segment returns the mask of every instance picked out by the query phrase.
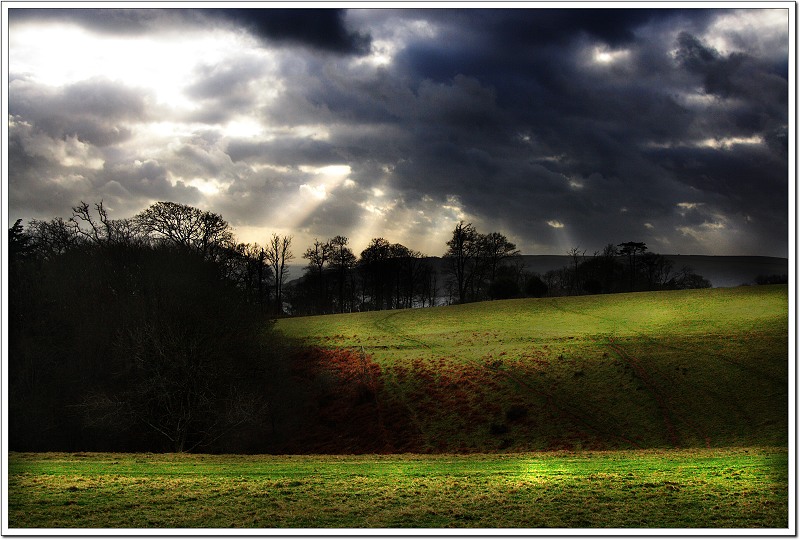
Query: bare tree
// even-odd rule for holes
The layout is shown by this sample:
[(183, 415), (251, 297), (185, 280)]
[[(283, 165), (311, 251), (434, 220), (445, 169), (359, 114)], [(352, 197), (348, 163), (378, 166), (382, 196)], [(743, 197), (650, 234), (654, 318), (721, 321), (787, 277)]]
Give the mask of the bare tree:
[(261, 252), (265, 253), (266, 259), (271, 267), (275, 277), (274, 285), (275, 289), (276, 313), (280, 315), (283, 311), (283, 288), (286, 280), (287, 272), (287, 263), (294, 258), (291, 248), (292, 236), (280, 236), (273, 233), (266, 250)]
[(474, 269), (474, 260), (478, 246), (479, 235), (472, 224), (461, 221), (455, 226), (451, 240), (447, 241), (448, 249), (444, 256), (449, 264), (449, 272), (454, 277), (458, 295), (459, 303), (465, 303), (466, 295), (471, 282)]
[(340, 312), (344, 312), (347, 303), (345, 300), (345, 291), (347, 284), (347, 278), (349, 273), (355, 266), (356, 262), (356, 258), (351, 249), (347, 246), (349, 238), (338, 235), (327, 241), (331, 252), (329, 264), (336, 272), (338, 288), (338, 307)]
[(225, 246), (232, 242), (233, 236), (230, 226), (219, 214), (201, 210), (191, 206), (170, 202), (156, 202), (134, 218), (146, 233), (199, 253), (205, 257), (212, 256), (216, 247)]
[(44, 259), (49, 259), (65, 253), (72, 248), (84, 241), (82, 236), (78, 234), (75, 227), (69, 222), (59, 217), (49, 221), (33, 220), (29, 222), (27, 232), (30, 237), (33, 252), (38, 256)]
[(630, 289), (635, 290), (636, 259), (637, 252), (638, 254), (644, 253), (647, 249), (646, 243), (640, 242), (636, 242), (630, 241), (623, 243), (617, 245), (620, 247), (619, 253), (622, 255), (627, 255), (629, 260), (630, 276)]
[(309, 261), (307, 268), (311, 273), (312, 278), (316, 281), (316, 299), (317, 313), (321, 313), (324, 308), (325, 303), (325, 298), (327, 295), (327, 287), (325, 280), (324, 271), (327, 263), (331, 257), (331, 249), (330, 244), (326, 242), (322, 242), (315, 238), (313, 245), (304, 252), (303, 258)]
[(82, 201), (78, 205), (72, 208), (73, 215), (68, 221), (77, 234), (96, 244), (108, 243), (113, 244), (123, 244), (130, 245), (144, 239), (137, 223), (131, 219), (110, 219), (102, 201), (95, 203), (94, 207), (97, 217), (95, 218), (88, 204)]
[(573, 261), (574, 271), (573, 282), (572, 284), (573, 294), (578, 294), (580, 291), (579, 268), (580, 264), (580, 260), (584, 257), (586, 252), (585, 250), (581, 251), (579, 245), (568, 250), (567, 254), (572, 257)]
[(489, 272), (489, 281), (492, 282), (496, 279), (498, 270), (504, 260), (517, 256), (521, 253), (516, 249), (516, 245), (508, 240), (506, 236), (498, 232), (493, 232), (485, 235), (481, 235), (480, 240), (481, 255), (486, 261)]
[(391, 307), (391, 285), (389, 273), (390, 260), (392, 256), (392, 246), (385, 238), (373, 238), (365, 249), (360, 254), (359, 266), (363, 277), (363, 286), (365, 294), (369, 293), (372, 309), (381, 310), (385, 307)]

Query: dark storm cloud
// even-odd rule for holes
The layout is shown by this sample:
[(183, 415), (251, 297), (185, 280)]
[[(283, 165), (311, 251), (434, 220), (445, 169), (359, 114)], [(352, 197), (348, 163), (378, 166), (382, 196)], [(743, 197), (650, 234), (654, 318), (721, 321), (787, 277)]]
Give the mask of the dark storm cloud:
[(337, 54), (362, 55), (370, 51), (370, 35), (347, 28), (344, 9), (294, 9), (262, 8), (208, 9), (193, 9), (41, 8), (11, 8), (9, 12), (9, 20), (14, 23), (41, 22), (71, 22), (96, 33), (114, 35), (140, 35), (153, 31), (178, 32), (186, 28), (208, 26), (209, 21), (220, 21), (246, 30), (266, 43), (279, 43), (305, 47)]
[(676, 55), (678, 60), (686, 70), (701, 77), (705, 92), (725, 98), (732, 97), (757, 98), (762, 95), (768, 100), (785, 106), (788, 97), (785, 77), (780, 73), (770, 73), (772, 66), (758, 66), (759, 62), (744, 53), (734, 53), (724, 56), (713, 48), (705, 45), (702, 41), (689, 33), (683, 32), (678, 37), (679, 48)]
[(367, 53), (370, 47), (371, 36), (347, 29), (344, 18), (345, 11), (340, 9), (262, 9), (244, 8), (240, 9), (206, 10), (210, 16), (228, 20), (248, 30), (252, 33), (268, 42), (285, 43), (305, 46), (334, 53), (359, 55)]
[(413, 42), (399, 57), (398, 62), (417, 77), (440, 81), (452, 79), (457, 74), (479, 73), (497, 83), (512, 82), (547, 82), (558, 80), (564, 54), (569, 52), (576, 41), (587, 39), (614, 47), (624, 46), (639, 41), (634, 32), (645, 24), (674, 18), (690, 28), (704, 27), (713, 14), (713, 10), (692, 10), (689, 17), (686, 10), (654, 9), (526, 9), (501, 10), (431, 10), (422, 12), (425, 17), (440, 23), (444, 29), (444, 40)]
[[(533, 10), (529, 12), (468, 12), (452, 18), (452, 32), (471, 37), (410, 45), (399, 56), (403, 75), (419, 81), (418, 97), (429, 81), (453, 81), (460, 77), (470, 77), (495, 93), (497, 110), (493, 116), (501, 125), (481, 141), (479, 129), (470, 129), (467, 137), (457, 125), (438, 115), (439, 123), (417, 130), (418, 140), (435, 139), (455, 142), (421, 145), (416, 149), (417, 161), (425, 161), (430, 176), (458, 181), (465, 207), (482, 216), (505, 214), (509, 195), (530, 194), (531, 206), (564, 216), (564, 220), (588, 233), (598, 218), (618, 231), (642, 234), (636, 229), (649, 217), (665, 215), (697, 186), (694, 178), (649, 158), (645, 144), (677, 145), (672, 152), (677, 162), (698, 162), (700, 167), (713, 168), (727, 158), (717, 150), (690, 153), (679, 148), (681, 142), (690, 145), (698, 139), (760, 136), (777, 144), (784, 140), (780, 126), (786, 124), (786, 82), (765, 62), (737, 52), (723, 57), (684, 32), (676, 41), (655, 41), (636, 34), (648, 24), (648, 34), (659, 35), (657, 29), (678, 21), (680, 26), (701, 33), (720, 11), (604, 10), (595, 14), (580, 10)], [(514, 151), (507, 141), (515, 132), (527, 133), (537, 148), (527, 161), (543, 163), (546, 170), (564, 176), (562, 193), (549, 197), (539, 191), (542, 172), (490, 161)], [(748, 199), (747, 179), (765, 173), (784, 188), (770, 204), (771, 208), (785, 209), (786, 160), (780, 160), (769, 167), (744, 167), (724, 185), (701, 189), (726, 189), (729, 199)], [(744, 98), (745, 102), (696, 110), (681, 102), (679, 95), (695, 91), (685, 80), (701, 79), (706, 94)], [(614, 179), (617, 189), (567, 190), (567, 178), (592, 176)], [(586, 53), (596, 46), (625, 52), (621, 65), (587, 65)], [(399, 169), (409, 187), (431, 188), (422, 169), (406, 175)], [(496, 171), (531, 178), (530, 186), (496, 175)], [(446, 110), (458, 97), (444, 93), (436, 111)], [(618, 212), (625, 205), (647, 210)], [(504, 189), (506, 203), (492, 193)], [(488, 159), (475, 160), (476, 148)], [(670, 58), (669, 51), (677, 47), (677, 59)], [(522, 150), (515, 157), (525, 159)]]
[[(141, 198), (179, 191), (187, 198), (200, 197), (196, 189), (180, 182), (213, 179), (221, 184), (218, 206), (232, 223), (264, 223), (266, 210), (303, 193), (299, 187), (320, 189), (313, 167), (349, 165), (351, 182), (328, 188), (301, 226), (317, 235), (352, 234), (369, 203), (390, 198), (397, 217), (438, 206), (457, 207), (485, 229), (500, 228), (520, 244), (560, 253), (572, 242), (591, 251), (611, 242), (644, 241), (656, 251), (717, 250), (719, 234), (731, 234), (727, 251), (737, 251), (735, 244), (786, 254), (788, 217), (788, 36), (751, 18), (760, 11), (720, 9), (533, 9), (475, 9), (362, 10), (270, 9), (137, 10), (99, 15), (61, 10), (16, 14), (17, 19), (65, 17), (93, 30), (107, 32), (128, 20), (130, 33), (165, 33), (169, 17), (183, 28), (241, 29), (258, 38), (258, 48), (192, 61), (193, 70), (181, 94), (193, 105), (179, 114), (154, 108), (152, 96), (118, 83), (95, 79), (52, 89), (12, 73), (9, 110), (14, 122), (14, 144), (22, 147), (16, 166), (55, 175), (73, 151), (104, 158), (103, 170), (75, 171), (58, 185), (67, 197), (81, 181)], [(119, 149), (131, 139), (137, 121), (160, 118), (192, 124), (153, 155), (138, 154), (135, 148)], [(262, 131), (250, 137), (227, 129), (229, 121), (257, 122)], [(43, 149), (47, 144), (61, 144), (58, 156)]]
[[(706, 197), (721, 212), (735, 214), (751, 195), (746, 180), (759, 172), (770, 175), (778, 186), (785, 181), (785, 160), (761, 158), (756, 166), (718, 168), (720, 162), (729, 162), (723, 149), (697, 149), (702, 140), (760, 136), (774, 146), (785, 140), (780, 127), (786, 123), (786, 82), (765, 61), (737, 52), (724, 57), (687, 32), (702, 33), (721, 11), (612, 10), (590, 13), (583, 10), (439, 11), (400, 13), (400, 18), (422, 17), (441, 25), (439, 39), (412, 41), (396, 54), (396, 63), (370, 77), (354, 77), (345, 70), (319, 71), (312, 66), (299, 91), (277, 101), (267, 117), (317, 119), (335, 127), (323, 151), (355, 159), (352, 175), (363, 185), (377, 185), (381, 166), (392, 167), (392, 183), (410, 202), (428, 196), (442, 202), (455, 193), (468, 213), (492, 223), (502, 221), (518, 234), (542, 238), (549, 233), (546, 221), (565, 223), (576, 240), (596, 247), (642, 235), (649, 241), (673, 232), (676, 203)], [(714, 104), (697, 106), (684, 100), (695, 93), (695, 82), (708, 94), (720, 97)], [(593, 59), (594, 49), (624, 55), (606, 65)], [(717, 171), (716, 180), (688, 170), (676, 163)], [(777, 201), (761, 196), (765, 207), (779, 208), (786, 195), (780, 194)], [(665, 224), (654, 233), (644, 224), (660, 220)], [(676, 26), (686, 30), (678, 35), (663, 30)], [(355, 136), (356, 125), (369, 136)]]

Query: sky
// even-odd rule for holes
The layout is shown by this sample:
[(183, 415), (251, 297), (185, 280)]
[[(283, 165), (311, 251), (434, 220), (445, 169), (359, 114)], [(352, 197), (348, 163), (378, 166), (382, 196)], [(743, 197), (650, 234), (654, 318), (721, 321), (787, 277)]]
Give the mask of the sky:
[(75, 204), (103, 202), (111, 217), (129, 218), (156, 201), (176, 201), (223, 215), (240, 241), (265, 243), (272, 233), (293, 235), (297, 258), (314, 241), (344, 234), (357, 255), (373, 237), (382, 237), (432, 256), (441, 256), (458, 221), (472, 222), (480, 232), (503, 232), (524, 254), (565, 254), (575, 246), (590, 254), (610, 243), (645, 242), (651, 251), (668, 254), (789, 256), (790, 134), (790, 3), (771, 4), (772, 8), (664, 8), (662, 4), (619, 9), (598, 6), (553, 9), (534, 4), (515, 4), (513, 8), (461, 8), (277, 9), (265, 3), (235, 9), (181, 8), (123, 9), (114, 5), (96, 9), (42, 8), (7, 2), (8, 221), (69, 217)]

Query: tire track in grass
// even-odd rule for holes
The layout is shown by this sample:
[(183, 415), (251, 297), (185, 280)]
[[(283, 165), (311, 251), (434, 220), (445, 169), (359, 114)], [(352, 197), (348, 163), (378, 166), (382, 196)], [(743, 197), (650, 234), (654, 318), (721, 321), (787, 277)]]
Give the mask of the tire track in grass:
[[(749, 366), (722, 352), (714, 352), (708, 351), (707, 354), (748, 373), (752, 375), (780, 385), (785, 384), (785, 380), (753, 367)], [(631, 334), (644, 341), (662, 348), (681, 352), (685, 353), (692, 352), (691, 348), (676, 345), (659, 341), (644, 332), (634, 330), (629, 327), (625, 329)], [(618, 320), (563, 307), (556, 299), (550, 299), (549, 304), (555, 309), (563, 312), (595, 319), (612, 324), (611, 334), (614, 335), (614, 328), (621, 323)], [(695, 336), (729, 338), (731, 334), (713, 333), (705, 333), (701, 334), (694, 334)], [(758, 332), (750, 331), (748, 335)]]
[(633, 369), (640, 381), (644, 383), (650, 394), (656, 401), (658, 405), (671, 443), (676, 447), (680, 447), (680, 439), (675, 426), (676, 420), (689, 426), (695, 434), (703, 440), (707, 448), (711, 447), (710, 438), (702, 432), (698, 426), (687, 417), (680, 414), (671, 407), (669, 405), (658, 385), (654, 382), (649, 373), (642, 365), (638, 359), (626, 351), (619, 345), (615, 342), (613, 337), (608, 337), (608, 346), (614, 351)]
[(613, 337), (608, 337), (608, 346), (623, 360), (631, 367), (639, 380), (644, 384), (647, 389), (649, 394), (655, 399), (662, 417), (670, 443), (677, 448), (681, 444), (673, 421), (671, 417), (673, 413), (667, 404), (662, 394), (652, 380), (648, 373), (637, 359), (625, 351), (620, 346), (616, 344)]
[[(563, 405), (559, 405), (560, 401), (554, 395), (543, 388), (537, 387), (505, 370), (499, 369), (494, 371), (526, 388), (533, 393), (545, 398), (545, 403), (560, 417), (571, 420), (573, 424), (580, 425), (594, 433), (629, 444), (635, 448), (642, 448), (639, 444), (623, 435), (608, 431), (598, 427), (595, 422), (589, 421), (585, 418), (586, 414), (581, 414)], [(383, 332), (387, 332), (402, 339), (418, 345), (433, 352), (435, 347), (423, 341), (404, 333), (388, 320), (401, 314), (396, 312), (388, 315), (381, 319), (375, 319), (374, 326)], [(482, 369), (488, 369), (479, 360), (457, 357), (451, 354), (450, 357), (465, 364), (472, 364)], [(404, 399), (404, 403), (411, 413), (414, 414), (408, 403)]]
[[(373, 324), (378, 331), (386, 332), (406, 340), (411, 341), (431, 350), (431, 347), (423, 342), (404, 335), (400, 334), (395, 327), (388, 322), (387, 320), (400, 314), (396, 312), (389, 314), (385, 317), (381, 319), (375, 318)], [(410, 405), (403, 389), (399, 383), (395, 381), (394, 385), (398, 390), (397, 394), (401, 403), (408, 412), (412, 423), (416, 429), (419, 435), (424, 436), (425, 432), (416, 412)]]
[(559, 406), (560, 401), (555, 398), (553, 394), (542, 388), (537, 388), (523, 379), (504, 370), (500, 370), (505, 376), (528, 389), (534, 393), (545, 397), (546, 404), (560, 416), (569, 419), (575, 423), (581, 424), (586, 428), (600, 435), (627, 443), (635, 448), (642, 448), (638, 443), (620, 434), (599, 428), (595, 423), (586, 420), (586, 410), (582, 415), (570, 409), (563, 405)]
[[(608, 338), (608, 346), (633, 369), (637, 376), (645, 385), (649, 392), (656, 401), (661, 412), (670, 442), (677, 447), (680, 442), (673, 418), (689, 426), (696, 435), (704, 441), (707, 448), (711, 447), (710, 438), (692, 421), (687, 417), (678, 413), (668, 403), (659, 387), (654, 381), (638, 359), (630, 354), (614, 341), (613, 331)], [(596, 319), (612, 324), (612, 328), (619, 324), (616, 320), (584, 312), (566, 309), (553, 299), (551, 306), (563, 312)], [(656, 340), (646, 334), (628, 329), (635, 336), (654, 345), (659, 344)], [(743, 367), (737, 363), (728, 361), (734, 366)], [(722, 360), (729, 360), (722, 356)]]

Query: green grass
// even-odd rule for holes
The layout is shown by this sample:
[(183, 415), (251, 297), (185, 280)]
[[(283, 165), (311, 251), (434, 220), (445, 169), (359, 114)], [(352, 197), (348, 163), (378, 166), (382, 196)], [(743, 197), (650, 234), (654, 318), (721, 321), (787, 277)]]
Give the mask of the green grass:
[[(299, 372), (320, 400), (314, 413), (323, 423), (304, 427), (314, 443), (353, 444), (347, 448), (383, 448), (389, 455), (230, 456), (127, 454), (10, 454), (8, 461), (8, 519), (10, 528), (170, 528), (174, 527), (255, 528), (659, 528), (788, 528), (788, 293), (786, 285), (693, 291), (493, 302), (440, 308), (287, 319), (277, 322), (281, 331), (327, 353), (310, 352)], [(362, 348), (377, 366), (361, 365)], [(330, 352), (341, 347), (360, 352), (352, 355)], [(371, 393), (358, 392), (367, 382)]]
[[(788, 292), (785, 285), (728, 289), (716, 289), (497, 301), (421, 309), (357, 313), (281, 319), (277, 327), (288, 335), (326, 346), (361, 346), (381, 358), (402, 358), (422, 354), (432, 348), (455, 352), (460, 349), (520, 342), (555, 342), (577, 336), (583, 339), (613, 336), (701, 335), (788, 329)], [(386, 356), (387, 350), (398, 349), (403, 353)]]
[(416, 443), (410, 449), (425, 451), (522, 451), (555, 449), (669, 448), (674, 447), (785, 446), (788, 442), (788, 293), (786, 285), (541, 299), (510, 300), (426, 309), (346, 314), (280, 320), (277, 329), (308, 344), (326, 348), (363, 348), (381, 368), (384, 383), (378, 400), (406, 410)]
[(8, 514), (9, 528), (172, 528), (195, 527), (228, 528), (432, 528), (455, 527), (482, 528), (788, 528), (788, 452), (778, 448), (746, 448), (596, 452), (560, 452), (496, 455), (235, 456), (127, 454), (11, 454), (9, 458)]

